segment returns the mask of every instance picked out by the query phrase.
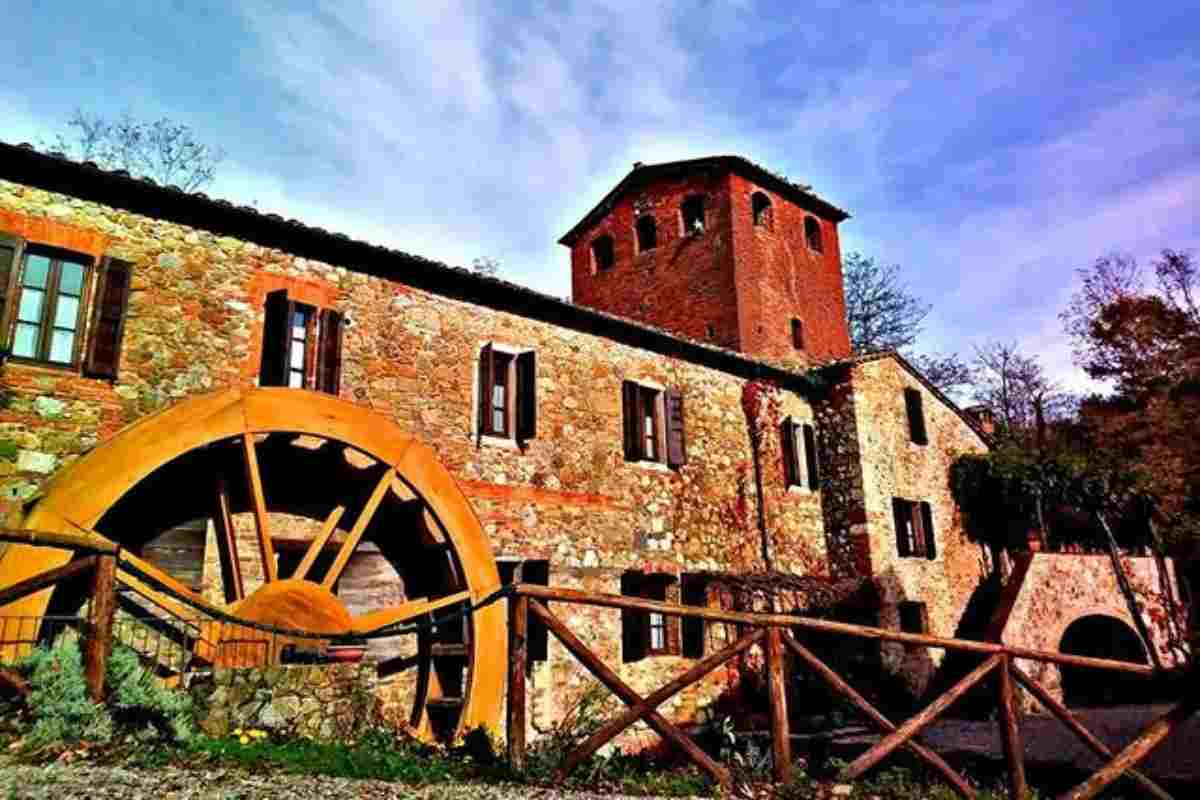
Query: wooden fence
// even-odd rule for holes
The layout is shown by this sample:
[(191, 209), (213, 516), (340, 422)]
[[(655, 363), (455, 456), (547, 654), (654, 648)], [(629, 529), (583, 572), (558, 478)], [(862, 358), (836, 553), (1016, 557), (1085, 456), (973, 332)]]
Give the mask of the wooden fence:
[[(752, 646), (761, 645), (765, 655), (774, 779), (782, 783), (789, 779), (792, 762), (786, 688), (788, 669), (807, 669), (858, 710), (883, 737), (842, 771), (842, 780), (855, 780), (899, 749), (907, 750), (943, 777), (963, 797), (974, 798), (977, 794), (965, 777), (915, 738), (969, 690), (994, 675), (996, 715), (1004, 751), (1009, 796), (1017, 800), (1029, 797), (1015, 686), (1022, 686), (1106, 764), (1060, 800), (1082, 800), (1095, 797), (1122, 776), (1135, 783), (1140, 794), (1164, 800), (1172, 796), (1135, 766), (1200, 708), (1200, 686), (1190, 680), (1183, 699), (1116, 754), (1013, 662), (1022, 659), (1151, 677), (1155, 669), (1141, 664), (1013, 647), (993, 642), (944, 638), (789, 615), (729, 611), (522, 583), (513, 588), (509, 601), (509, 649), (507, 722), (508, 754), (513, 767), (521, 771), (526, 763), (526, 682), (528, 618), (532, 613), (594, 677), (626, 705), (627, 710), (611, 720), (565, 757), (557, 772), (561, 778), (622, 732), (641, 720), (724, 787), (731, 786), (731, 773), (696, 745), (683, 731), (656, 711), (664, 702)], [(738, 625), (741, 637), (645, 697), (634, 691), (549, 609), (550, 602), (602, 607)], [(978, 654), (983, 662), (913, 717), (897, 726), (792, 634), (795, 629), (838, 634), (860, 641), (881, 641)]]

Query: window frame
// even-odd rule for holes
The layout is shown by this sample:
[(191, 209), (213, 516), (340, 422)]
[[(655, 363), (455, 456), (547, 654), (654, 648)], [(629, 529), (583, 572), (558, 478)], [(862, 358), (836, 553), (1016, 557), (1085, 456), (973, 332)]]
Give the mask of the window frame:
[[(475, 416), (476, 434), (480, 441), (517, 444), (526, 439), (535, 438), (536, 431), (526, 431), (522, 434), (519, 416), (523, 400), (522, 359), (533, 361), (535, 350), (531, 348), (525, 348), (489, 341), (480, 345), (476, 352), (476, 375), (480, 376), (483, 368), (481, 362), (485, 357), (492, 359), (487, 368), (492, 377), (487, 384), (494, 388), (492, 397), (484, 397), (486, 387), (476, 378), (475, 394), (477, 411)], [(498, 429), (495, 423), (497, 409), (494, 402), (498, 360), (503, 364), (504, 392), (503, 426)], [(536, 373), (524, 379), (533, 395), (528, 402), (532, 406), (531, 413), (536, 414)], [(481, 404), (486, 413), (478, 412)], [(536, 370), (536, 366), (531, 363), (530, 369)]]
[(810, 421), (799, 420), (788, 415), (781, 426), (782, 454), (784, 461), (784, 479), (785, 487), (788, 491), (797, 490), (815, 492), (820, 490), (820, 467), (816, 428)]
[(893, 496), (893, 524), (899, 557), (931, 560), (935, 560), (937, 556), (936, 535), (932, 517), (932, 506), (926, 501), (916, 501)]
[(928, 429), (922, 394), (920, 390), (910, 386), (903, 389), (904, 403), (909, 432), (909, 441), (913, 444), (920, 446), (925, 446), (929, 444)]
[[(667, 389), (652, 383), (632, 379), (628, 381), (636, 387), (637, 395), (636, 433), (637, 449), (636, 459), (626, 457), (627, 463), (656, 464), (666, 466), (668, 461), (666, 419), (666, 399)], [(653, 452), (648, 454), (646, 445), (647, 437), (644, 427), (647, 418), (646, 411), (649, 407), (653, 428)]]
[[(287, 340), (289, 344), (285, 386), (289, 388), (314, 389), (317, 379), (315, 368), (316, 340), (318, 336), (317, 321), (319, 317), (319, 309), (309, 304), (293, 302), (289, 310), (289, 315)], [(293, 362), (294, 345), (298, 342), (302, 345), (302, 364), (298, 369)], [(303, 335), (298, 338), (295, 333), (298, 328), (295, 323), (295, 315), (302, 315), (304, 322), (302, 327)], [(300, 386), (292, 386), (292, 378), (296, 373), (300, 373)]]
[(759, 189), (751, 194), (751, 214), (753, 227), (769, 231), (773, 229), (773, 203), (769, 195)]
[(798, 318), (792, 318), (790, 327), (791, 329), (791, 335), (793, 350), (802, 351), (806, 351), (804, 331), (804, 324), (802, 320)]
[[(12, 362), (62, 370), (75, 370), (81, 368), (85, 342), (89, 334), (87, 320), (93, 300), (91, 296), (97, 262), (94, 256), (57, 247), (28, 242), (9, 236), (3, 236), (4, 243), (14, 248), (13, 265), (10, 271), (9, 284), (5, 289), (4, 320), (5, 344)], [(78, 303), (74, 323), (70, 361), (57, 361), (50, 358), (54, 330), (66, 330), (55, 324), (60, 299), (63, 295), (61, 289), (62, 266), (65, 262), (82, 268), (79, 295), (66, 294), (77, 299)], [(26, 288), (32, 288), (44, 293), (37, 327), (35, 356), (15, 355), (17, 326), (36, 324), (20, 320), (20, 301)], [(27, 287), (24, 282), (30, 256), (44, 257), (49, 261), (44, 287)]]

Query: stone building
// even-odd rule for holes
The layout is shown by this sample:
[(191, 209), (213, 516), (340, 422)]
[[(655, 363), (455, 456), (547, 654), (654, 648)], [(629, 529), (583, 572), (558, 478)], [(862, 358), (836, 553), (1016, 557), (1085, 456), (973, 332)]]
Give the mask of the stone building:
[[(574, 302), (239, 206), (7, 145), (0, 145), (0, 275), (5, 287), (0, 330), (10, 353), (0, 378), (0, 496), (17, 507), (57, 470), (124, 427), (180, 399), (224, 387), (262, 383), (331, 393), (384, 414), (405, 432), (429, 443), (469, 497), (506, 578), (706, 604), (720, 601), (703, 575), (763, 570), (765, 554), (777, 570), (831, 579), (869, 578), (879, 591), (868, 619), (886, 626), (953, 636), (969, 598), (990, 568), (981, 549), (965, 539), (947, 484), (947, 467), (958, 453), (984, 451), (987, 439), (972, 420), (895, 353), (851, 357), (842, 291), (838, 226), (848, 215), (811, 192), (738, 157), (719, 157), (636, 168), (567, 234)], [(638, 690), (657, 685), (724, 639), (726, 631), (573, 606), (562, 610), (567, 622)], [(543, 634), (533, 645), (530, 718), (536, 731), (552, 725), (587, 682), (573, 660)], [(211, 595), (217, 569), (210, 525), (199, 521), (145, 543), (142, 554)], [(405, 595), (396, 573), (368, 540), (342, 577), (337, 593), (352, 607), (383, 594)], [(718, 674), (675, 698), (671, 713), (688, 717), (729, 687)], [(935, 666), (898, 647), (886, 650), (884, 660), (919, 691)], [(313, 535), (286, 519), (277, 526), (280, 571), (292, 558), (286, 543)]]

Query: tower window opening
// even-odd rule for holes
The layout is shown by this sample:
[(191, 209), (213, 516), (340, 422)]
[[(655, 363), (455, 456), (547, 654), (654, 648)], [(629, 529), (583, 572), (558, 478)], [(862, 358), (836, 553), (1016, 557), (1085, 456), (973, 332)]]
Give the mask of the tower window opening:
[(637, 220), (636, 227), (636, 236), (639, 253), (655, 249), (657, 246), (657, 229), (655, 219), (651, 216), (642, 216)]
[(699, 235), (705, 233), (705, 204), (703, 195), (692, 195), (685, 199), (681, 206), (681, 213), (684, 235)]
[(821, 227), (819, 222), (815, 217), (807, 216), (804, 221), (804, 227), (805, 239), (808, 247), (814, 251), (819, 253), (823, 253), (823, 247)]
[(762, 192), (755, 192), (752, 196), (752, 212), (753, 224), (757, 227), (762, 227), (768, 229), (773, 228), (773, 221), (772, 204), (768, 196)]
[(603, 271), (611, 269), (614, 265), (615, 261), (614, 244), (612, 236), (604, 235), (593, 241), (591, 246), (594, 270), (599, 271)]

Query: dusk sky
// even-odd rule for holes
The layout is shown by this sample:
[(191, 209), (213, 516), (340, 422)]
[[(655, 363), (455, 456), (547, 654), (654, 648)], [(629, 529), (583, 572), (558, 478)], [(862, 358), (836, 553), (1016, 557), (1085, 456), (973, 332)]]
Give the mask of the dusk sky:
[(504, 277), (562, 297), (570, 294), (567, 251), (554, 242), (638, 161), (651, 162), (718, 153), (738, 153), (801, 182), (854, 215), (841, 227), (843, 248), (900, 264), (916, 293), (933, 304), (923, 349), (964, 351), (987, 339), (1017, 340), (1073, 389), (1083, 386), (1057, 316), (1074, 287), (1074, 270), (1110, 250), (1130, 251), (1147, 263), (1160, 248), (1200, 248), (1200, 2), (990, 2), (986, 3), (630, 2), (483, 3), (387, 0), (298, 3), (7, 1), (0, 61), (0, 139), (33, 142), (63, 130), (74, 108), (111, 115), (176, 118), (229, 153), (210, 194), (457, 265), (486, 254), (502, 261)]

